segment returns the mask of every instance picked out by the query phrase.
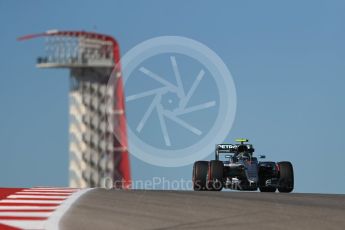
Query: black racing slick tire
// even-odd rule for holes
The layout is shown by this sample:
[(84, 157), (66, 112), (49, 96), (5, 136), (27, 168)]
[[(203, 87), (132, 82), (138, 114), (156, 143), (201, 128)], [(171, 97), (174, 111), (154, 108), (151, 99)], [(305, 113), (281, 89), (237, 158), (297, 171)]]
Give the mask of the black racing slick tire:
[(198, 161), (194, 163), (193, 168), (193, 173), (192, 177), (193, 181), (193, 187), (194, 191), (198, 191), (205, 190), (207, 186), (207, 177), (209, 161)]
[(208, 173), (208, 190), (213, 191), (221, 191), (223, 187), (223, 180), (224, 166), (222, 161), (216, 160), (212, 160), (209, 162)]
[(292, 162), (283, 161), (285, 162), (280, 162), (278, 163), (279, 167), (279, 178), (278, 191), (282, 193), (289, 193), (293, 191), (294, 187), (294, 178), (293, 167), (291, 163)]
[[(259, 163), (259, 191), (262, 192), (276, 192), (276, 186), (266, 186), (266, 180), (271, 179), (274, 177), (274, 172), (273, 167), (275, 167), (275, 162), (263, 162)], [(267, 167), (267, 166), (271, 166), (272, 167)]]

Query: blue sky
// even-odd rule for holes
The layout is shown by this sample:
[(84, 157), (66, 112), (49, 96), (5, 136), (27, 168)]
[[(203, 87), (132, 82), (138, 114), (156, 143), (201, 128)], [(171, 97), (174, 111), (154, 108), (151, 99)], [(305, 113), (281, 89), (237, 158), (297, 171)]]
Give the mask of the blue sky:
[[(228, 143), (237, 137), (247, 137), (252, 141), (258, 152), (266, 154), (272, 160), (291, 160), (295, 166), (296, 192), (345, 193), (344, 176), (345, 146), (344, 142), (345, 118), (345, 61), (345, 3), (341, 1), (215, 1), (100, 1), (35, 1), (0, 1), (0, 22), (2, 31), (0, 41), (0, 186), (68, 185), (68, 96), (69, 84), (67, 70), (42, 70), (34, 67), (36, 57), (43, 53), (42, 40), (19, 43), (15, 40), (18, 36), (52, 29), (87, 30), (113, 35), (119, 41), (122, 55), (137, 44), (153, 37), (169, 35), (183, 36), (202, 42), (218, 54), (231, 71), (237, 91), (237, 111), (234, 125), (228, 136)], [(160, 176), (170, 179), (191, 178), (191, 165), (179, 168), (166, 168), (152, 166), (132, 157), (133, 179), (144, 179)]]

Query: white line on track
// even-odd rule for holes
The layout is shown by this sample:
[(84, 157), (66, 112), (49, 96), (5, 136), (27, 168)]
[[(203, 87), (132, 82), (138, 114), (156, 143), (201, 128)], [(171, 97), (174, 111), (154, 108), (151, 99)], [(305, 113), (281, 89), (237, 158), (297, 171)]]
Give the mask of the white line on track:
[(79, 190), (73, 190), (75, 189), (71, 190), (66, 190), (68, 189), (62, 190), (56, 189), (52, 190), (48, 190), (34, 189), (25, 189), (21, 191), (30, 192), (75, 192)]
[(18, 210), (50, 210), (52, 211), (56, 209), (56, 207), (52, 206), (54, 207), (46, 206), (1, 206), (0, 204), (0, 211), (3, 210), (15, 210), (13, 211)]
[(75, 201), (83, 195), (88, 192), (92, 190), (92, 188), (88, 188), (90, 189), (86, 189), (80, 190), (72, 195), (66, 200), (54, 211), (52, 216), (50, 216), (46, 223), (45, 228), (45, 229), (52, 230), (59, 230), (59, 223), (64, 214), (65, 214)]
[(6, 198), (40, 198), (55, 199), (64, 199), (69, 197), (67, 196), (53, 196), (37, 195), (11, 195)]
[(17, 200), (13, 199), (15, 200), (9, 199), (2, 199), (4, 200), (0, 200), (0, 204), (3, 203), (32, 203), (37, 204), (35, 203), (40, 204), (60, 204), (64, 201), (63, 200), (59, 200), (55, 201), (51, 200)]
[(15, 194), (22, 195), (64, 195), (68, 196), (72, 194), (74, 192), (62, 192), (64, 193), (60, 192), (18, 192)]
[(72, 188), (26, 188), (23, 190), (63, 190), (67, 191), (65, 190), (69, 191), (70, 190), (77, 191), (80, 189)]
[(0, 217), (9, 217), (7, 216), (14, 217), (48, 217), (52, 215), (52, 212), (0, 212)]
[(20, 220), (0, 220), (0, 223), (3, 224), (7, 225), (21, 229), (31, 229), (33, 230), (44, 229), (44, 227), (45, 221), (40, 221), (24, 220), (26, 221)]

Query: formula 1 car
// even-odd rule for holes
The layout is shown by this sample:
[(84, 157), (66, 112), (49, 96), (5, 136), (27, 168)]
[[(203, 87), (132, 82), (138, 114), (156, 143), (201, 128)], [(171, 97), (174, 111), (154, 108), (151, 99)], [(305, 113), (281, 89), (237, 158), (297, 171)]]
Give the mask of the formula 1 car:
[[(260, 161), (255, 157), (253, 157), (254, 150), (253, 145), (245, 143), (249, 141), (246, 139), (235, 139), (240, 144), (220, 144), (216, 145), (215, 154), (215, 160), (207, 161), (198, 161), (194, 163), (193, 170), (193, 189), (196, 191), (206, 190), (211, 191), (220, 191), (224, 188), (245, 191), (255, 191), (259, 188), (260, 192), (274, 192), (278, 189), (279, 192), (288, 193), (292, 191), (294, 187), (294, 180), (293, 167), (291, 163), (287, 161), (278, 162), (264, 161)], [(265, 155), (260, 155), (259, 158), (264, 159)]]

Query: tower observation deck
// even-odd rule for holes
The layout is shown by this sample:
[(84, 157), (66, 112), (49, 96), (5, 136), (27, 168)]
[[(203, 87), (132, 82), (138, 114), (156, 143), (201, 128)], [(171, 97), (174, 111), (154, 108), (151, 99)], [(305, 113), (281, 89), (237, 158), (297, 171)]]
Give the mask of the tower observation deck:
[[(131, 181), (129, 158), (127, 147), (124, 95), (120, 65), (120, 55), (118, 43), (112, 36), (82, 31), (62, 31), (52, 30), (44, 33), (23, 36), (18, 40), (24, 40), (42, 37), (46, 37), (45, 56), (37, 57), (37, 68), (70, 68), (69, 113), (70, 117), (69, 134), (70, 139), (69, 150), (69, 186), (74, 187), (90, 187), (101, 186), (102, 181), (106, 178), (110, 178), (114, 181), (123, 181), (118, 186), (129, 187)], [(107, 87), (111, 74), (115, 74), (118, 80), (115, 87)], [(116, 137), (113, 132), (123, 134)]]

